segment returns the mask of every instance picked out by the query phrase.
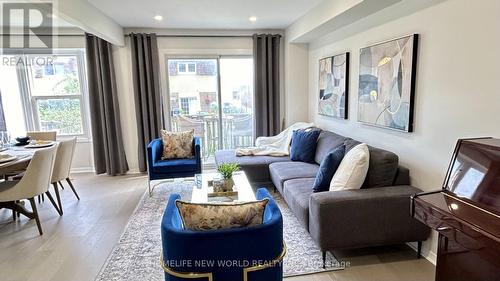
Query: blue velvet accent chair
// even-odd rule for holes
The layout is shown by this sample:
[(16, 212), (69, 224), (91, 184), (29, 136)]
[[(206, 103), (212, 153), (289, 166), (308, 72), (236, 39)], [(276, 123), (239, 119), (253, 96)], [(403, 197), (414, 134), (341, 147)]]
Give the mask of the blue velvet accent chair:
[(161, 226), (162, 246), (162, 266), (165, 272), (165, 281), (198, 280), (221, 281), (272, 281), (283, 280), (282, 260), (286, 252), (286, 248), (283, 242), (283, 224), (281, 212), (272, 197), (265, 188), (260, 188), (257, 192), (257, 199), (270, 198), (264, 213), (263, 224), (256, 226), (240, 228), (200, 231), (185, 230), (175, 201), (181, 198), (176, 194), (171, 195), (164, 213)]
[(154, 180), (159, 180), (186, 177), (192, 177), (196, 174), (201, 173), (201, 139), (198, 137), (193, 137), (193, 152), (194, 158), (180, 159), (174, 159), (162, 160), (163, 146), (162, 139), (160, 138), (152, 140), (149, 144), (147, 148), (149, 183), (149, 190), (151, 194), (151, 186), (150, 182)]

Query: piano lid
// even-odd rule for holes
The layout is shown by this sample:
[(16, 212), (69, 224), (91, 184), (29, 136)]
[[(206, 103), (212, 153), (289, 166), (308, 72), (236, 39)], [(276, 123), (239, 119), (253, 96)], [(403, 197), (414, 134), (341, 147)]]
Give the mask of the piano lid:
[(488, 138), (481, 138), (479, 139), (462, 139), (458, 141), (443, 185), (444, 191), (449, 194), (500, 216), (500, 139)]

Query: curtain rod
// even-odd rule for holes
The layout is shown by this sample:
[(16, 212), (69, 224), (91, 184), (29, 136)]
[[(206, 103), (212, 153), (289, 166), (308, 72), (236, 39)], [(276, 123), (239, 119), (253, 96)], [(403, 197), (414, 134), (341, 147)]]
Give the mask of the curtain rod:
[(46, 36), (63, 37), (82, 37), (85, 35), (83, 34), (0, 34), (0, 36)]
[[(229, 38), (233, 37), (238, 38), (249, 38), (253, 36), (251, 35), (175, 35), (157, 34), (156, 37), (172, 37), (170, 38), (179, 37), (184, 37), (197, 38), (201, 38), (206, 37), (204, 38), (211, 37), (225, 37)], [(125, 37), (130, 37), (131, 34), (125, 34)]]
[[(165, 37), (176, 38), (174, 37), (180, 38), (184, 37), (191, 38), (212, 38), (210, 37), (219, 38), (250, 38), (253, 36), (251, 35), (163, 35), (159, 34), (161, 35), (155, 35), (158, 37)], [(82, 34), (30, 34), (0, 34), (0, 36), (45, 36), (66, 37), (82, 37), (86, 35)], [(125, 37), (130, 37), (130, 34), (124, 34)], [(280, 34), (275, 34), (278, 35)]]

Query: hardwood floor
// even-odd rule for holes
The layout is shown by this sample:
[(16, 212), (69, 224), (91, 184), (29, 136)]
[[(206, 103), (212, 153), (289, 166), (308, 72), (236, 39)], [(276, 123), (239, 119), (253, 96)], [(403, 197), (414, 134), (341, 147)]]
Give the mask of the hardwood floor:
[[(0, 269), (2, 281), (90, 281), (94, 279), (120, 236), (141, 197), (147, 189), (147, 178), (142, 175), (131, 175), (120, 177), (96, 176), (89, 174), (79, 174), (73, 176), (76, 189), (82, 199), (78, 202), (68, 185), (61, 193), (64, 211), (64, 215), (60, 217), (48, 200), (38, 205), (44, 235), (39, 237), (35, 221), (22, 216), (17, 222), (12, 222), (12, 212), (0, 209)], [(424, 259), (416, 260), (414, 251), (405, 246), (395, 246), (382, 248), (335, 252), (338, 259), (351, 262), (351, 266), (345, 270), (334, 272), (289, 278), (285, 279), (292, 281), (355, 281), (359, 280), (382, 281), (402, 280), (423, 281), (434, 280), (434, 266)]]

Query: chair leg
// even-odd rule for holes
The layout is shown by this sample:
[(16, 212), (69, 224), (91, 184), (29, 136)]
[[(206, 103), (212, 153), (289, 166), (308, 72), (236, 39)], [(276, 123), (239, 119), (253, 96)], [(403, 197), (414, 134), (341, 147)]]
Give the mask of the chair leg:
[[(12, 217), (14, 222), (17, 221), (18, 215), (16, 211), (14, 210), (12, 210)], [(15, 200), (14, 203), (17, 203), (18, 201), (19, 200)]]
[(58, 212), (61, 216), (63, 214), (62, 201), (61, 203), (60, 194), (58, 188), (57, 182), (56, 181), (53, 185), (56, 197), (58, 208)]
[(41, 195), (37, 196), (38, 200), (38, 203), (41, 204), (41, 196), (39, 196)]
[(80, 198), (75, 189), (70, 179), (71, 178), (66, 178), (66, 180), (73, 192), (77, 198), (79, 201), (80, 199)]
[(421, 258), (422, 242), (423, 241), (418, 241), (417, 244), (417, 259), (420, 259)]
[(47, 190), (45, 194), (46, 194), (49, 199), (51, 203), (54, 207), (60, 216), (62, 216), (63, 215), (62, 206), (58, 206), (58, 205), (53, 198), (50, 192)]
[(39, 217), (37, 209), (35, 200), (34, 198), (30, 198), (29, 201), (30, 201), (33, 212), (34, 217), (36, 221), (37, 227), (40, 235), (43, 235), (43, 233)]
[[(59, 193), (59, 188), (57, 186), (57, 182), (55, 182), (51, 184), (54, 186), (54, 192), (56, 193), (57, 205), (59, 206), (59, 210), (62, 211), (58, 214), (62, 215), (63, 213), (62, 207), (61, 196)], [(60, 182), (59, 184), (62, 186), (62, 185)]]
[(56, 183), (60, 184), (59, 185), (60, 188), (61, 186), (61, 190), (64, 190), (64, 187), (61, 181), (60, 181)]
[(323, 265), (323, 269), (326, 269), (326, 251), (323, 251), (322, 254)]
[(151, 198), (152, 195), (151, 182), (152, 181), (148, 179), (148, 189), (149, 195)]

